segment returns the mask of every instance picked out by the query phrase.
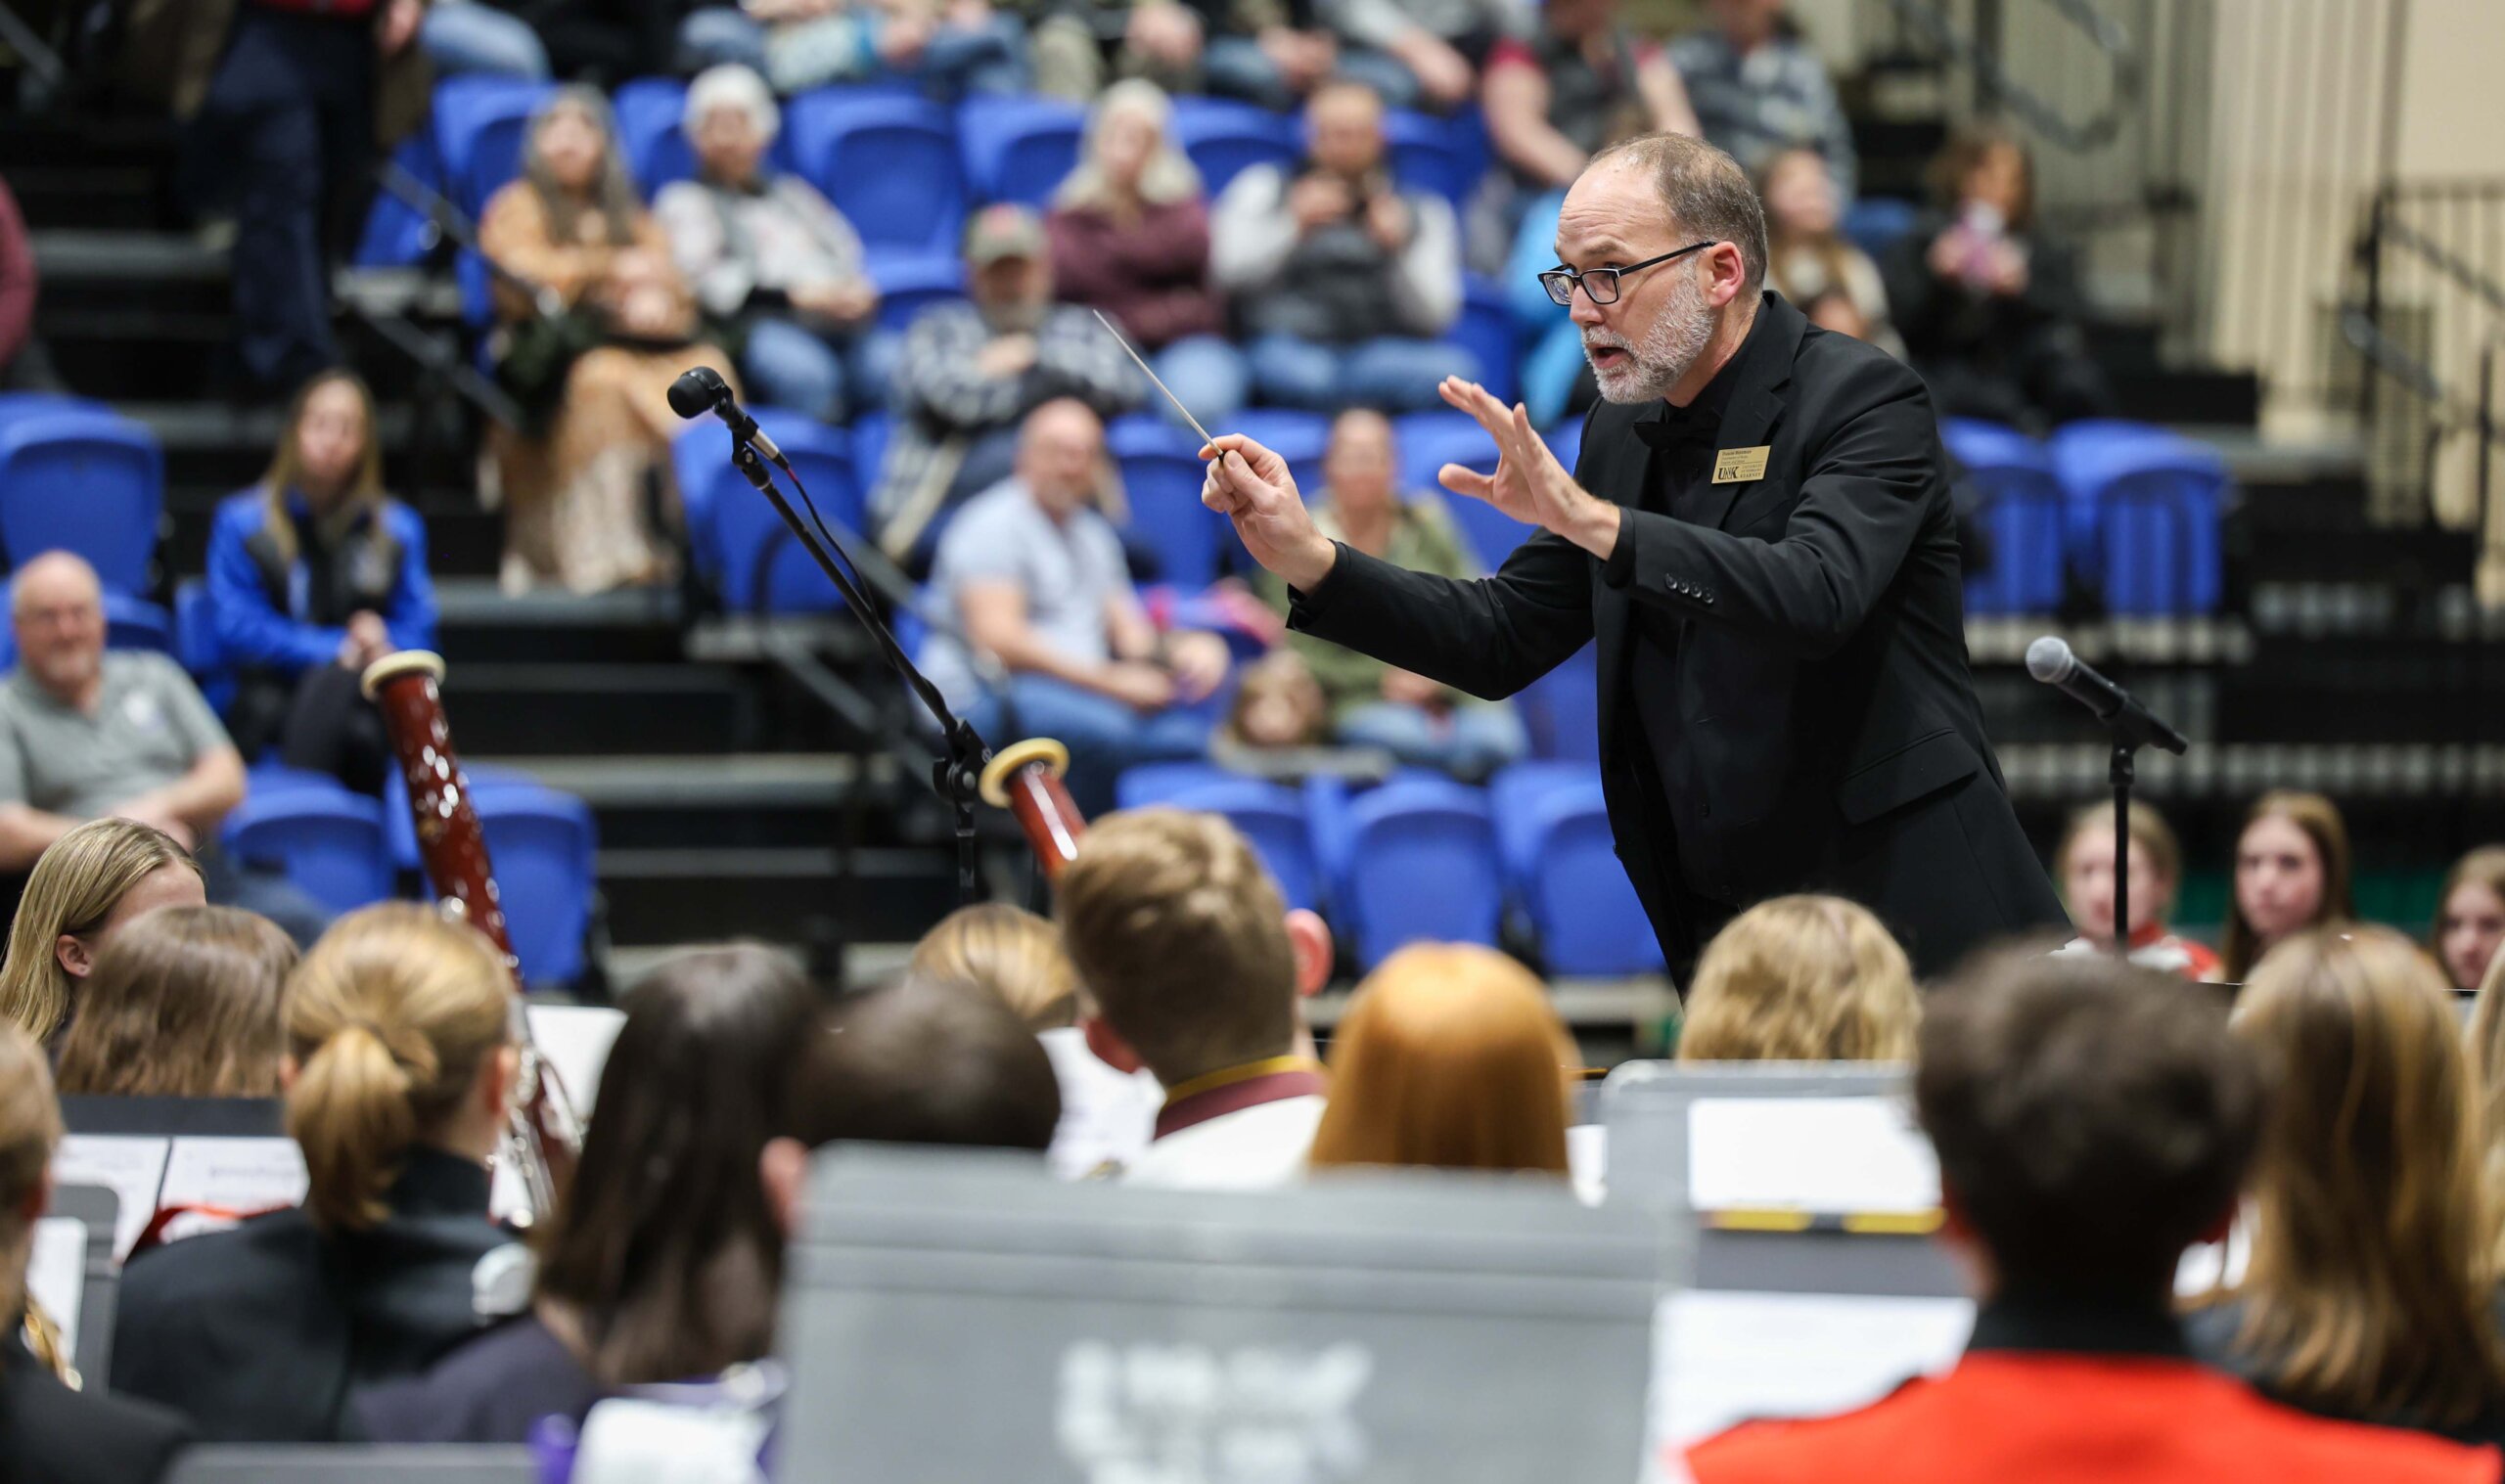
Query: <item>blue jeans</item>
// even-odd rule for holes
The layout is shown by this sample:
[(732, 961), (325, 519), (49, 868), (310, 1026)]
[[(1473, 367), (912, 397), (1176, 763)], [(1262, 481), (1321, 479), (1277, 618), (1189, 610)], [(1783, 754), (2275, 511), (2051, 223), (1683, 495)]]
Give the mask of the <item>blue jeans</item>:
[[(1211, 427), (1233, 419), (1249, 399), (1251, 372), (1243, 352), (1217, 336), (1202, 335), (1176, 340), (1150, 356), (1157, 375), (1193, 415)], [(1177, 427), (1189, 427), (1169, 402), (1159, 396), (1153, 399), (1161, 412)]]
[(740, 64), (762, 74), (766, 68), (764, 28), (734, 5), (698, 9), (685, 16), (677, 31), (680, 68), (692, 72), (726, 64)]
[(1420, 707), (1385, 701), (1360, 706), (1346, 715), (1337, 728), (1339, 742), (1348, 745), (1377, 747), (1390, 752), (1403, 765), (1436, 769), (1480, 781), (1527, 754), (1527, 734), (1512, 706), (1501, 704), (1463, 705), (1441, 717)]
[(1253, 340), (1248, 353), (1254, 385), (1267, 403), (1333, 414), (1354, 404), (1399, 413), (1440, 407), (1437, 385), (1447, 375), (1475, 379), (1480, 373), (1476, 356), (1466, 348), (1449, 342), (1388, 337), (1342, 347), (1274, 333)]
[(1012, 676), (1003, 695), (989, 693), (966, 709), (965, 716), (995, 749), (1012, 741), (1048, 736), (1068, 745), (1071, 763), (1065, 781), (1082, 813), (1092, 818), (1113, 808), (1115, 784), (1123, 768), (1150, 762), (1187, 760), (1206, 756), (1216, 709), (1208, 702), (1143, 715), (1122, 703), (1058, 680), (1036, 675)]
[(789, 320), (760, 318), (751, 323), (740, 365), (757, 403), (797, 411), (823, 423), (838, 424), (860, 412), (884, 405), (887, 381), (895, 359), (895, 337), (874, 330), (831, 339)]
[(492, 74), (546, 81), (553, 73), (545, 45), (528, 23), (516, 17), (467, 0), (437, 0), (425, 11), (418, 39), (438, 72)]

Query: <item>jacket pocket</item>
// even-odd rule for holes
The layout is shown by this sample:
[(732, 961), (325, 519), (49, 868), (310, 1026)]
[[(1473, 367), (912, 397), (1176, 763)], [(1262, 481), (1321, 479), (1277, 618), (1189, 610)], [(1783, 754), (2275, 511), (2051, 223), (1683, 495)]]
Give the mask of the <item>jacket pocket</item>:
[(1837, 788), (1837, 804), (1849, 824), (1859, 825), (1964, 781), (1982, 769), (1980, 756), (1955, 730), (1944, 729), (1928, 735), (1849, 774)]

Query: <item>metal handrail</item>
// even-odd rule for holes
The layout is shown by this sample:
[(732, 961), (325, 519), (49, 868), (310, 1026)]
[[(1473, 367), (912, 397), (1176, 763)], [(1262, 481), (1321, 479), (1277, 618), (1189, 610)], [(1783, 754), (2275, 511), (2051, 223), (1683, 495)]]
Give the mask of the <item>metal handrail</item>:
[(2056, 106), (2013, 77), (1996, 57), (1971, 34), (1959, 31), (1936, 0), (1885, 0), (1900, 21), (1922, 33), (1935, 48), (1966, 65), (1987, 85), (2003, 107), (2048, 142), (2073, 153), (2084, 153), (2112, 142), (2119, 133), (2129, 106), (2139, 99), (2144, 75), (2139, 47), (2125, 28), (2096, 9), (2088, 0), (2041, 0), (2058, 15), (2078, 28), (2108, 61), (2112, 79), (2104, 107), (2082, 121), (2066, 116)]

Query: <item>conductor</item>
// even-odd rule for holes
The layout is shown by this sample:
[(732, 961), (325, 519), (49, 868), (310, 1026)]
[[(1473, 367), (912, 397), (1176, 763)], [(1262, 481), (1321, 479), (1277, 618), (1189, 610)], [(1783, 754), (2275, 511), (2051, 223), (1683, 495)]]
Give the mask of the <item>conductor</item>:
[(1490, 577), (1469, 582), (1406, 571), (1319, 534), (1281, 458), (1248, 437), (1221, 435), (1206, 450), (1205, 504), (1228, 516), (1252, 556), (1293, 588), (1291, 625), (1483, 697), (1508, 697), (1597, 639), (1601, 767), (1617, 846), (1673, 970), (1683, 981), (1705, 941), (1745, 905), (1787, 891), (1828, 890), (1865, 903), (1897, 934), (1921, 973), (1940, 972), (1981, 941), (2068, 922), (2008, 800), (1970, 682), (1949, 474), (1925, 385), (1882, 350), (1809, 326), (1800, 310), (1762, 287), (1767, 251), (1762, 210), (1747, 177), (1726, 154), (1687, 137), (1654, 133), (1602, 152), (1570, 190), (1558, 227), (1559, 267), (1541, 276), (1552, 298), (1571, 311), (1606, 404), (1591, 415), (1571, 475), (1528, 423), (1475, 383), (1448, 379), (1441, 395), (1489, 430), (1501, 455), (1492, 476), (1446, 465), (1440, 482), (1540, 528)]

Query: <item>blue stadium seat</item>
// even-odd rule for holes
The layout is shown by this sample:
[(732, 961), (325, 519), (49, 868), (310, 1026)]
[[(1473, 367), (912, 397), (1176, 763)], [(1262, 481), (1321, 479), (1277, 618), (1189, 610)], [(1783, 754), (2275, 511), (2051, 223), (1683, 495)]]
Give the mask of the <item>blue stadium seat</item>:
[(0, 423), (12, 422), (27, 416), (68, 412), (82, 412), (101, 415), (114, 415), (114, 409), (107, 403), (67, 393), (44, 391), (20, 391), (16, 392), (0, 392)]
[(867, 256), (867, 273), (882, 293), (878, 313), (879, 328), (899, 335), (908, 330), (913, 319), (932, 304), (965, 298), (966, 287), (962, 256), (953, 250), (911, 253), (875, 251)]
[(795, 167), (832, 200), (871, 248), (957, 253), (965, 207), (958, 146), (950, 113), (935, 103), (888, 91), (828, 88), (794, 98), (784, 115)]
[(1290, 118), (1249, 103), (1205, 97), (1179, 97), (1172, 99), (1171, 137), (1198, 168), (1207, 194), (1212, 202), (1243, 169), (1254, 164), (1269, 164), (1292, 170), (1299, 154), (1296, 125)]
[(2220, 523), (2229, 481), (2223, 459), (2211, 447), (2153, 426), (2097, 420), (2059, 428), (2052, 441), (2051, 465), (2071, 504), (2073, 535), (2092, 520), (2091, 557), (2082, 566), (2102, 580), (2109, 610), (2125, 616), (2215, 613), (2223, 597)]
[[(402, 774), (396, 766), (387, 770), (383, 806), (387, 861), (396, 873), (419, 873), (422, 869), (409, 798)], [(339, 787), (335, 778), (294, 769), (271, 760), (256, 764), (250, 774), (250, 787)], [(490, 763), (464, 762), (462, 775), (474, 789), (491, 786), (541, 787), (533, 776), (518, 769)], [(431, 900), (431, 888), (421, 881), (418, 892), (419, 900)]]
[(1016, 202), (1041, 210), (1077, 161), (1086, 112), (1081, 105), (1059, 98), (977, 96), (966, 101), (958, 116), (968, 189), (978, 202)]
[(592, 811), (582, 799), (529, 783), (486, 782), (474, 776), (472, 792), (508, 920), (508, 930), (524, 981), (533, 985), (565, 985), (579, 979), (585, 968), (584, 945), (594, 903), (598, 834)]
[(680, 125), (686, 103), (686, 83), (670, 77), (641, 77), (622, 84), (614, 92), (612, 104), (624, 157), (632, 175), (648, 202), (664, 186), (695, 175), (694, 156)]
[(1875, 260), (1883, 260), (1898, 242), (1913, 230), (1920, 211), (1914, 203), (1890, 198), (1863, 197), (1851, 202), (1844, 211), (1840, 225), (1842, 234), (1863, 252)]
[(1491, 782), (1490, 797), (1509, 884), (1537, 936), (1548, 971), (1563, 975), (1620, 975), (1661, 971), (1664, 965), (1659, 942), (1617, 855), (1599, 778), (1593, 768), (1583, 763), (1531, 762), (1509, 769)]
[(1444, 491), (1436, 476), (1444, 463), (1460, 464), (1481, 473), (1493, 472), (1498, 461), (1493, 439), (1468, 414), (1447, 410), (1408, 414), (1396, 422), (1404, 487), (1412, 491), (1439, 494), (1480, 563), (1491, 571), (1537, 528), (1511, 518), (1485, 501)]
[(204, 579), (190, 578), (177, 585), (172, 619), (172, 654), (194, 679), (212, 708), (223, 715), (234, 699), (237, 679), (223, 652), (214, 628), (211, 599)]
[(1470, 107), (1447, 118), (1410, 110), (1387, 110), (1385, 127), (1392, 173), (1403, 188), (1440, 196), (1459, 213), (1484, 172), (1485, 151), (1477, 110)]
[(1287, 464), (1301, 492), (1308, 501), (1318, 500), (1324, 488), (1322, 466), (1329, 440), (1330, 420), (1322, 414), (1278, 408), (1251, 408), (1238, 413), (1231, 427), (1217, 431), (1233, 431), (1249, 436), (1279, 454)]
[[(358, 267), (381, 268), (413, 267), (423, 264), (440, 241), (436, 228), (424, 212), (388, 190), (379, 190), (370, 208), (352, 261)], [(450, 195), (432, 124), (404, 138), (394, 150), (394, 163), (419, 183), (440, 194)]]
[(519, 175), (524, 139), (529, 117), (553, 92), (552, 84), (508, 76), (463, 73), (446, 79), (434, 89), (433, 129), (451, 198), (466, 214), (476, 218), (494, 192)]
[(1107, 430), (1107, 448), (1120, 471), (1129, 515), (1127, 531), (1145, 540), (1159, 560), (1161, 579), (1189, 593), (1212, 581), (1231, 530), (1226, 518), (1200, 503), (1206, 468), (1197, 455), (1198, 436), (1148, 413), (1117, 418)]
[(1352, 929), (1359, 966), (1369, 970), (1399, 947), (1420, 940), (1495, 944), (1502, 916), (1503, 885), (1493, 827), (1484, 791), (1440, 779), (1404, 774), (1351, 799), (1346, 810), (1347, 874), (1332, 898)]
[(1207, 763), (1150, 764), (1126, 771), (1116, 783), (1117, 808), (1161, 806), (1220, 815), (1228, 819), (1252, 843), (1291, 908), (1317, 909), (1321, 901), (1321, 875), (1303, 802), (1296, 790), (1276, 783), (1237, 776)]
[(1597, 710), (1597, 647), (1588, 644), (1521, 693), (1515, 699), (1531, 741), (1530, 756), (1537, 759), (1564, 759), (1598, 764), (1600, 745)]
[(163, 491), (162, 452), (154, 433), (141, 425), (110, 414), (71, 410), (32, 413), (0, 423), (0, 547), (12, 566), (50, 550), (67, 549), (86, 558), (108, 589), (132, 595), (147, 590)]
[(1169, 805), (1180, 796), (1220, 784), (1237, 776), (1213, 763), (1194, 760), (1141, 764), (1124, 770), (1116, 783), (1116, 808), (1121, 810)]
[(296, 885), (333, 912), (343, 912), (390, 898), (392, 874), (387, 852), (381, 801), (331, 784), (327, 789), (308, 784), (252, 790), (223, 824), (220, 837), (228, 853), (242, 862), (281, 871)]
[(1511, 405), (1518, 395), (1520, 350), (1517, 324), (1504, 289), (1492, 281), (1475, 274), (1465, 277), (1463, 309), (1448, 338), (1473, 353), (1479, 364), (1480, 384), (1501, 401)]
[[(705, 509), (714, 565), (711, 574), (727, 607), (734, 612), (787, 613), (831, 611), (843, 606), (840, 595), (769, 504), (723, 456), (699, 506)], [(760, 428), (779, 445), (814, 500), (816, 510), (842, 538), (861, 530), (862, 488), (852, 462), (851, 442), (843, 430), (776, 409), (755, 409)], [(779, 485), (796, 512), (807, 519), (808, 510), (777, 472)], [(699, 517), (691, 507), (690, 526)]]
[(884, 410), (859, 414), (854, 418), (851, 428), (854, 463), (857, 480), (866, 500), (868, 492), (876, 488), (892, 429), (891, 416)]
[(1970, 614), (2047, 613), (2058, 607), (2064, 592), (2066, 518), (2064, 496), (2045, 447), (2012, 428), (1974, 420), (1947, 419), (1941, 425), (1942, 441), (1951, 455), (1967, 471), (1982, 498), (1979, 517), (1990, 540), (1990, 565), (1967, 582), (1966, 607)]

